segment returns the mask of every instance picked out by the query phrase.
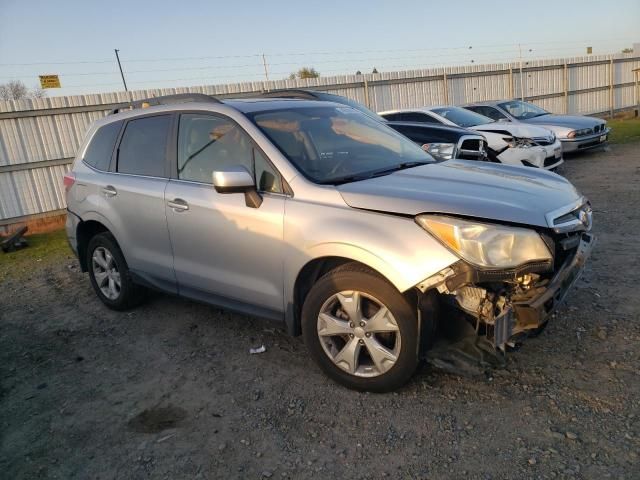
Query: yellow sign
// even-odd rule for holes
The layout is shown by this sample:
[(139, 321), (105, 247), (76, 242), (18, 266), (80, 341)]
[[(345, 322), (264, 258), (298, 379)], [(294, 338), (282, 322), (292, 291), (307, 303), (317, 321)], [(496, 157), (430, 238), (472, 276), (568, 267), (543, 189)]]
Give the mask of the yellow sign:
[(587, 47), (587, 54), (589, 54), (589, 55), (593, 53), (593, 51), (592, 47)]
[(60, 81), (58, 75), (41, 75), (39, 76), (41, 88), (45, 89), (50, 88), (61, 88)]

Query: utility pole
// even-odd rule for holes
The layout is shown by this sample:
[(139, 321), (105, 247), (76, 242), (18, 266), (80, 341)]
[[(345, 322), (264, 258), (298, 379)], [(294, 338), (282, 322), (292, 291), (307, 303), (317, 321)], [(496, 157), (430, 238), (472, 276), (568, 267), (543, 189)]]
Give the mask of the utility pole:
[(118, 53), (119, 51), (118, 49), (114, 49), (118, 65), (121, 75), (121, 76), (124, 86), (125, 91), (128, 92), (127, 84), (126, 83), (121, 64)]
[(265, 77), (267, 82), (269, 82), (268, 67), (266, 60), (265, 54), (263, 52), (262, 57), (263, 64)]
[(519, 61), (520, 81), (520, 85), (521, 101), (525, 102), (524, 101), (524, 97), (523, 78), (523, 64), (522, 53), (521, 44), (518, 44), (519, 54)]

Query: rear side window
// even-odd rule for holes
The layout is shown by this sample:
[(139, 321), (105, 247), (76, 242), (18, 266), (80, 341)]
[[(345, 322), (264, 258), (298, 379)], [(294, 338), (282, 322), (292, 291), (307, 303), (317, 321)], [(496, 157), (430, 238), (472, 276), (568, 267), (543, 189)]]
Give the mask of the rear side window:
[(407, 112), (400, 115), (401, 120), (406, 122), (427, 123), (431, 123), (435, 124), (440, 123), (428, 114), (413, 112)]
[(96, 169), (104, 171), (108, 171), (116, 140), (122, 125), (122, 121), (116, 121), (100, 127), (93, 136), (84, 156), (84, 162)]
[(160, 177), (165, 177), (166, 148), (171, 119), (170, 115), (163, 115), (136, 119), (127, 123), (119, 148), (117, 168), (118, 172), (131, 174)]

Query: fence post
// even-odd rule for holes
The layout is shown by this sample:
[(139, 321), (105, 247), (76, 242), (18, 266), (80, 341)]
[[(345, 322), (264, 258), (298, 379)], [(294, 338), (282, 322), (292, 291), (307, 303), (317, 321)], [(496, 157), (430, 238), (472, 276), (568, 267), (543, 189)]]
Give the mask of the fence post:
[(614, 110), (614, 68), (613, 70), (614, 65), (613, 56), (610, 56), (610, 68), (609, 66), (610, 74), (610, 109), (610, 117), (613, 118)]
[(365, 100), (365, 105), (368, 107), (366, 108), (371, 108), (370, 103), (369, 93), (368, 84), (366, 77), (364, 77), (363, 86), (364, 84)]
[(443, 72), (444, 92), (445, 104), (448, 105), (449, 103), (448, 84), (447, 76), (446, 72)]
[(514, 98), (514, 94), (513, 75), (513, 69), (511, 65), (510, 64), (509, 71), (509, 99), (513, 99)]
[(565, 106), (565, 114), (569, 114), (569, 109), (568, 88), (568, 66), (566, 62), (564, 62), (564, 75), (563, 84), (564, 88)]

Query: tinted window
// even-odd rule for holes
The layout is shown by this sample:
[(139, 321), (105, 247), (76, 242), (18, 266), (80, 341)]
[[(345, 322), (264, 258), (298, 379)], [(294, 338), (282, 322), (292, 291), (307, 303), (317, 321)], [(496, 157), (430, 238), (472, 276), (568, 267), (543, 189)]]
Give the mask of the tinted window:
[(385, 114), (384, 113), (383, 118), (389, 121), (399, 121), (401, 117), (401, 114), (397, 113), (391, 113), (389, 114)]
[(133, 120), (127, 123), (119, 148), (117, 172), (160, 177), (165, 176), (165, 155), (171, 117), (165, 115), (149, 117)]
[(407, 112), (401, 114), (400, 119), (402, 121), (410, 122), (427, 123), (440, 123), (428, 114), (421, 113), (415, 112)]
[(106, 125), (99, 128), (94, 135), (84, 155), (84, 162), (99, 170), (108, 171), (114, 148), (122, 123), (120, 120)]
[(484, 106), (476, 106), (474, 107), (466, 107), (467, 109), (497, 121), (500, 120), (506, 119), (506, 116), (502, 114), (496, 109), (492, 107)]
[(180, 119), (178, 146), (178, 178), (185, 180), (207, 183), (212, 183), (212, 173), (217, 170), (223, 170), (240, 165), (253, 172), (253, 145), (247, 134), (236, 124), (223, 118), (209, 115), (193, 114), (183, 114)]

